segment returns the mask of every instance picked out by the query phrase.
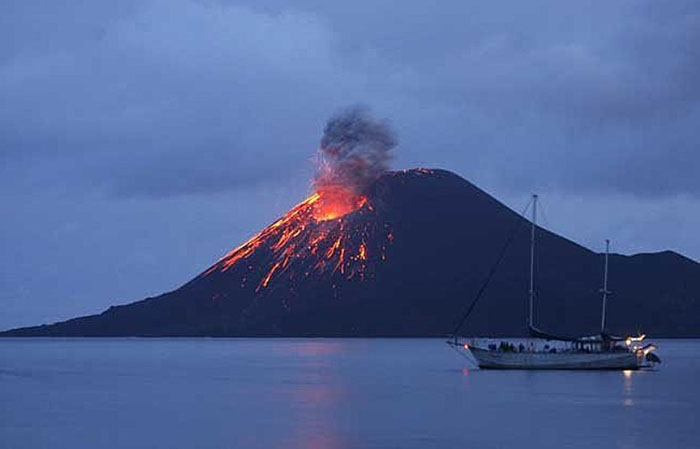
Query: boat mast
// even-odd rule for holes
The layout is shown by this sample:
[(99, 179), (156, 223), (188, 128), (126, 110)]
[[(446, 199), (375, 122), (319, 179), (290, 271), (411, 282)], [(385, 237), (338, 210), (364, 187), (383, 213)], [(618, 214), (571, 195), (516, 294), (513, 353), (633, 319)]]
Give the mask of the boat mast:
[(535, 242), (537, 222), (537, 207), (538, 195), (533, 193), (532, 199), (533, 207), (532, 211), (531, 228), (530, 262), (530, 271), (529, 294), (529, 318), (528, 323), (530, 328), (534, 328), (533, 322), (534, 302), (535, 290), (534, 286), (535, 258)]
[(602, 297), (602, 306), (601, 329), (601, 333), (605, 333), (606, 312), (606, 308), (607, 296), (611, 293), (608, 290), (608, 276), (609, 254), (609, 248), (610, 240), (606, 238), (606, 247), (605, 252), (604, 265), (603, 288), (601, 289)]

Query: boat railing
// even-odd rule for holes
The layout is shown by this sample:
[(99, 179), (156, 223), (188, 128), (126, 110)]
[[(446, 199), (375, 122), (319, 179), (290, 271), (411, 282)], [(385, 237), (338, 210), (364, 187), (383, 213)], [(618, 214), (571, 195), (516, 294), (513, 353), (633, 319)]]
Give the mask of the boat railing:
[(630, 347), (616, 343), (602, 342), (569, 342), (562, 344), (562, 342), (546, 342), (543, 344), (536, 344), (532, 341), (482, 340), (473, 339), (464, 345), (465, 349), (473, 348), (483, 350), (505, 353), (537, 353), (541, 354), (550, 353), (599, 353), (616, 352), (620, 353), (635, 352), (636, 348)]

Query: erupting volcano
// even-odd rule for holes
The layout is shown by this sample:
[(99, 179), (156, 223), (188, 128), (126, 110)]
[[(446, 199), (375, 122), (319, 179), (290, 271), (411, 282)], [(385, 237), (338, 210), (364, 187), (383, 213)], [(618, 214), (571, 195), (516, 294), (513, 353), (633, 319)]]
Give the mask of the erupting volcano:
[[(474, 185), (449, 171), (435, 169), (387, 170), (396, 140), (388, 125), (356, 107), (336, 115), (326, 125), (318, 154), (312, 193), (291, 210), (180, 288), (153, 298), (110, 308), (103, 313), (54, 324), (6, 331), (4, 336), (435, 336), (450, 333), (464, 305), (475, 296), (496, 259), (500, 248), (514, 229), (524, 231), (516, 234), (484, 297), (464, 328), (474, 335), (525, 335), (523, 315), (527, 296), (528, 222)], [(698, 333), (694, 318), (700, 311), (694, 300), (700, 293), (700, 265), (673, 252), (611, 258), (615, 296), (607, 308), (611, 330), (621, 333), (634, 333), (638, 325), (655, 335), (688, 336)], [(602, 256), (543, 229), (538, 240), (538, 275), (547, 279), (539, 289), (537, 322), (552, 332), (586, 333), (599, 328), (598, 287)]]
[[(334, 117), (326, 125), (318, 155), (318, 168), (313, 184), (315, 192), (257, 235), (228, 254), (202, 275), (207, 276), (217, 271), (224, 272), (237, 264), (247, 265), (248, 274), (242, 280), (241, 287), (253, 279), (257, 284), (256, 291), (266, 288), (277, 278), (285, 276), (292, 281), (315, 274), (340, 272), (348, 280), (355, 278), (363, 279), (373, 273), (368, 262), (377, 258), (385, 259), (386, 246), (391, 242), (392, 237), (390, 223), (377, 227), (377, 220), (373, 219), (374, 207), (367, 196), (370, 186), (386, 169), (395, 140), (387, 123), (374, 120), (364, 109), (352, 108)], [(264, 259), (261, 266), (248, 260), (253, 254)]]

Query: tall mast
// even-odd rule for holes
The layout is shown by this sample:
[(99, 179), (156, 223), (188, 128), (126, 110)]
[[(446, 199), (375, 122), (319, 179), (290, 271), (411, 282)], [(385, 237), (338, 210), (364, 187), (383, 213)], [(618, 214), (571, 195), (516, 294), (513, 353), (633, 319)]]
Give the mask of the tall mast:
[(534, 327), (533, 322), (535, 288), (534, 284), (535, 264), (535, 242), (537, 222), (537, 207), (538, 195), (533, 194), (532, 199), (533, 207), (532, 211), (531, 228), (530, 262), (530, 272), (529, 295), (529, 318), (528, 323), (530, 328)]
[(610, 293), (608, 290), (608, 277), (609, 255), (609, 248), (610, 240), (606, 238), (606, 247), (605, 252), (604, 265), (603, 288), (601, 289), (602, 297), (602, 305), (601, 328), (601, 333), (605, 333), (606, 307), (607, 297)]

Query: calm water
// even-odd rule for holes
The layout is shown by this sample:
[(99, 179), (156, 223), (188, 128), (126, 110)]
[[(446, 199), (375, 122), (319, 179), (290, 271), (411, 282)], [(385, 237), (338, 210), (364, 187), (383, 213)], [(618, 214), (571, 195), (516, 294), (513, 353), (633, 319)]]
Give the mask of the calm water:
[(501, 372), (476, 370), (440, 340), (325, 339), (0, 339), (0, 448), (459, 448), (683, 448), (700, 447), (700, 340), (658, 341), (663, 364), (656, 372)]

